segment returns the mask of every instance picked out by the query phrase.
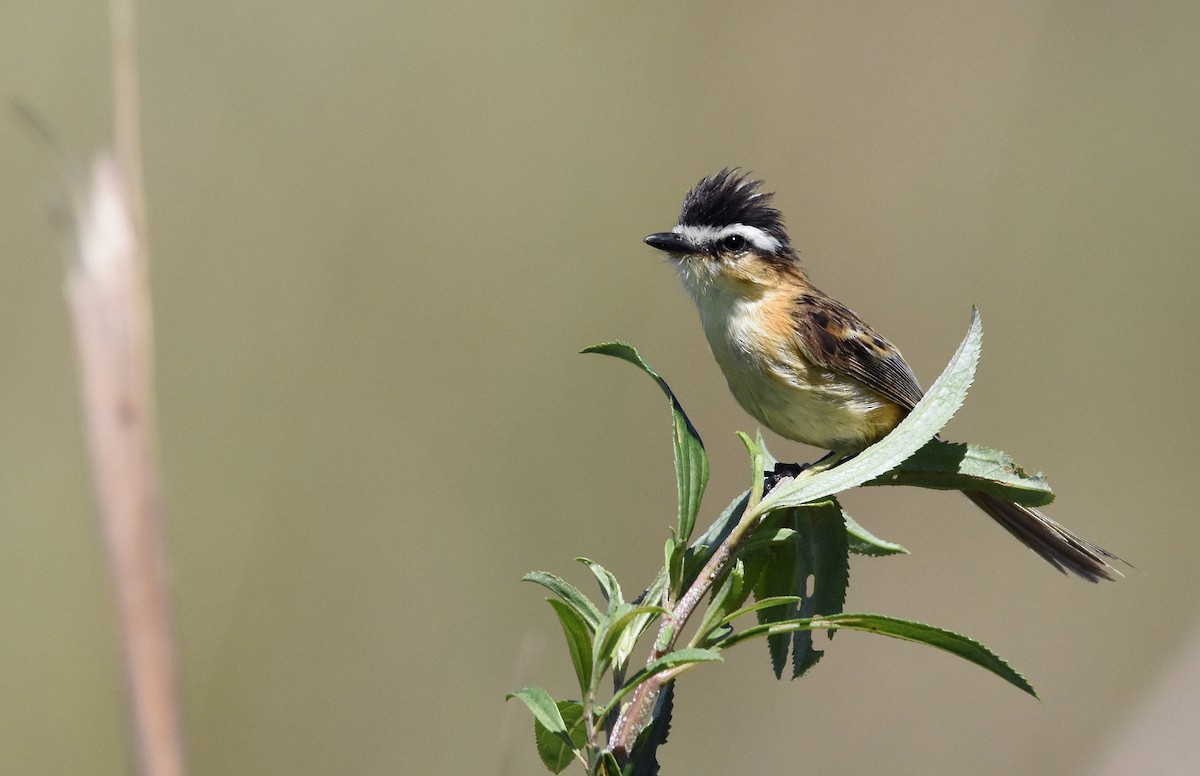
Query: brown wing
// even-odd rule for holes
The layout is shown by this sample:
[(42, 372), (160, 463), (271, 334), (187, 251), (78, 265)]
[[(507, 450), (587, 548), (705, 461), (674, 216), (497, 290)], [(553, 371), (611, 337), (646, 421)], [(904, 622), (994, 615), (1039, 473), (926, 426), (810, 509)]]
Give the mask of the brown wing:
[(839, 302), (814, 289), (814, 293), (798, 296), (793, 313), (801, 345), (812, 362), (833, 372), (852, 377), (870, 389), (907, 410), (911, 410), (925, 393), (919, 382), (897, 348), (875, 332), (853, 312)]

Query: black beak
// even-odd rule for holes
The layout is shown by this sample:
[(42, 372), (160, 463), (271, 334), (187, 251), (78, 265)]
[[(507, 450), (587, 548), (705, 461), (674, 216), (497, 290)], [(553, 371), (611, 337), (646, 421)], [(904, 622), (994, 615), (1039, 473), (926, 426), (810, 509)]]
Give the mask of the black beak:
[(687, 240), (679, 234), (673, 232), (654, 233), (645, 238), (645, 243), (656, 249), (669, 253), (679, 255), (695, 253), (695, 247)]

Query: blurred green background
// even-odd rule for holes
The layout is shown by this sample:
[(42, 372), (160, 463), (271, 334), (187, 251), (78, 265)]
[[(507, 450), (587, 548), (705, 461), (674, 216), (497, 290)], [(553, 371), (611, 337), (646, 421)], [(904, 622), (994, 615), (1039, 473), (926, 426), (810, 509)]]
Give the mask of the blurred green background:
[[(190, 756), (194, 774), (538, 774), (528, 715), (502, 696), (529, 681), (566, 696), (574, 682), (553, 614), (521, 573), (541, 567), (587, 585), (576, 554), (608, 564), (631, 589), (650, 580), (675, 511), (668, 417), (662, 395), (630, 366), (574, 352), (607, 338), (633, 341), (672, 383), (707, 441), (714, 468), (704, 523), (745, 485), (745, 457), (733, 431), (755, 427), (730, 398), (675, 274), (640, 238), (672, 225), (685, 189), (722, 165), (743, 165), (768, 180), (814, 279), (898, 343), (927, 384), (942, 369), (979, 304), (987, 331), (979, 380), (948, 436), (998, 446), (1048, 474), (1060, 497), (1051, 514), (1138, 566), (1124, 582), (1095, 586), (1062, 577), (950, 493), (877, 489), (845, 499), (863, 525), (912, 549), (912, 557), (854, 561), (848, 607), (931, 622), (976, 636), (1025, 671), (1044, 698), (1040, 705), (983, 671), (932, 650), (857, 634), (839, 635), (819, 667), (800, 683), (775, 682), (761, 644), (683, 680), (664, 774), (751, 772), (979, 774), (1187, 773), (1195, 762), (1197, 616), (1194, 415), (1200, 234), (1200, 7), (1194, 3), (545, 3), (238, 2), (144, 4), (140, 18), (145, 159), (152, 241), (161, 434)], [(86, 478), (60, 255), (42, 206), (59, 189), (51, 154), (14, 120), (0, 122), (0, 618), (0, 771), (17, 774), (130, 773), (124, 702), (110, 599)], [(0, 94), (30, 103), (79, 159), (109, 142), (108, 22), (103, 2), (7, 0), (0, 35)], [(768, 437), (780, 458), (808, 459), (814, 452)]]

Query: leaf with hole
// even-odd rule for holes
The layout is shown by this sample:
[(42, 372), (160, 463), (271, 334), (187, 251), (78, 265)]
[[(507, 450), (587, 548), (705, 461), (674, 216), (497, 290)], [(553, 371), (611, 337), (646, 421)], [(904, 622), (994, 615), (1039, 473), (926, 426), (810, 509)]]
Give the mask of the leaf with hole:
[[(848, 584), (848, 536), (840, 507), (833, 498), (821, 503), (777, 512), (771, 519), (783, 521), (783, 526), (794, 532), (794, 539), (768, 548), (764, 552), (766, 567), (760, 576), (755, 592), (757, 600), (798, 597), (799, 605), (784, 604), (757, 610), (759, 623), (841, 613)], [(797, 631), (790, 634), (774, 634), (768, 637), (768, 646), (776, 676), (780, 677), (789, 652), (792, 658), (793, 678), (799, 677), (819, 661), (823, 652), (814, 646), (811, 631)]]

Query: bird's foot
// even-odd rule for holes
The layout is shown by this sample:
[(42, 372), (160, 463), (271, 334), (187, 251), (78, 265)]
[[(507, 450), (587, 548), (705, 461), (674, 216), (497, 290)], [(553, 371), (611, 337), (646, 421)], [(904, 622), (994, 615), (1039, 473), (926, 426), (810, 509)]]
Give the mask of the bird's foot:
[(789, 463), (777, 462), (774, 468), (770, 471), (764, 473), (764, 496), (786, 479), (794, 479), (812, 466), (810, 463)]
[(814, 463), (787, 463), (777, 462), (773, 470), (764, 473), (764, 495), (784, 481), (798, 479), (804, 472), (811, 472), (808, 476), (812, 476), (825, 470), (833, 467), (855, 456), (834, 452), (830, 452)]

